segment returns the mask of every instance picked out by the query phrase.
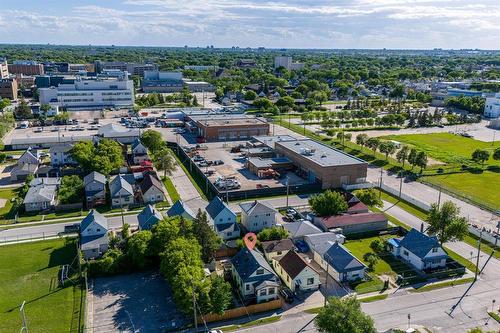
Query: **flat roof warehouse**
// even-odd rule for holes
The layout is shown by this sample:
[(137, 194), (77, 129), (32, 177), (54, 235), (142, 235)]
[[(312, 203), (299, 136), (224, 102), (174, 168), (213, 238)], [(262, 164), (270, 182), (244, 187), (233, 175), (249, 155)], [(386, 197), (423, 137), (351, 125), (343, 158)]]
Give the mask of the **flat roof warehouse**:
[(340, 150), (312, 140), (306, 139), (307, 140), (285, 141), (278, 141), (276, 144), (292, 151), (306, 158), (319, 165), (324, 166), (353, 165), (356, 164), (367, 164), (365, 161), (350, 155)]
[(264, 121), (257, 118), (250, 118), (236, 119), (232, 118), (234, 119), (211, 119), (195, 120), (200, 124), (201, 124), (205, 126), (212, 126), (225, 127), (245, 125), (257, 125), (259, 124), (266, 125), (268, 124)]

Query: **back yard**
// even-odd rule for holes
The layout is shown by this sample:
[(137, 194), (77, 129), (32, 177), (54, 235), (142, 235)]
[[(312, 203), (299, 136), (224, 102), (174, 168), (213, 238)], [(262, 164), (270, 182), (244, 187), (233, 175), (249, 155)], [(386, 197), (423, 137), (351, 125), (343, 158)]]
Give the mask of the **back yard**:
[(0, 332), (19, 332), (21, 325), (21, 319), (18, 307), (26, 300), (25, 309), (29, 330), (33, 332), (82, 332), (84, 314), (83, 303), (85, 293), (79, 285), (75, 286), (68, 282), (64, 288), (59, 286), (58, 277), (61, 265), (72, 263), (76, 255), (75, 239), (63, 239), (4, 246), (0, 246), (0, 280), (2, 284), (0, 291)]

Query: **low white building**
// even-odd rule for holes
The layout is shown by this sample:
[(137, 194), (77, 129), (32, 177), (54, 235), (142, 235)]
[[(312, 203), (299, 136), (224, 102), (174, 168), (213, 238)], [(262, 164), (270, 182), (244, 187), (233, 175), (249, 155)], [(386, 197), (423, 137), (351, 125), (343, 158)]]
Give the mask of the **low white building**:
[(95, 210), (91, 210), (87, 216), (82, 221), (80, 225), (80, 248), (85, 259), (98, 258), (105, 252), (106, 252), (109, 246), (109, 239), (107, 234), (109, 229), (107, 218), (102, 215)]
[(320, 283), (319, 275), (299, 254), (294, 251), (290, 251), (278, 261), (274, 260), (272, 262), (276, 261), (275, 270), (281, 278), (285, 285), (293, 291), (299, 290), (304, 291), (318, 290)]
[(259, 232), (265, 228), (270, 228), (276, 225), (276, 217), (277, 211), (272, 207), (261, 202), (257, 201), (246, 203), (240, 203), (241, 211), (241, 224), (250, 232)]
[(484, 116), (490, 118), (496, 118), (500, 117), (500, 93), (496, 93), (494, 97), (488, 98), (486, 98), (484, 113)]
[(57, 87), (43, 88), (38, 89), (40, 94), (39, 98), (41, 105), (46, 104), (63, 107), (69, 110), (88, 109), (100, 109), (112, 107), (128, 107), (134, 105), (134, 86), (133, 81), (126, 78), (109, 78), (105, 79), (101, 78), (93, 79), (83, 78), (79, 77), (74, 83), (66, 84), (59, 84)]

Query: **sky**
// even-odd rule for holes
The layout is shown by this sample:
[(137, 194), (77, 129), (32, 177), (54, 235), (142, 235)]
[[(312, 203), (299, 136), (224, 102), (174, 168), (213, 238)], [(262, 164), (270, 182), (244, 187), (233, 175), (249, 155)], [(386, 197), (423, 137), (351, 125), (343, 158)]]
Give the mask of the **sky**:
[(355, 48), (428, 49), (435, 48), (456, 49), (465, 48), (500, 49), (500, 0), (341, 0), (289, 0), (283, 1), (241, 0), (6, 0), (0, 0), (0, 43), (72, 44), (87, 45), (188, 46), (241, 47), (294, 48)]

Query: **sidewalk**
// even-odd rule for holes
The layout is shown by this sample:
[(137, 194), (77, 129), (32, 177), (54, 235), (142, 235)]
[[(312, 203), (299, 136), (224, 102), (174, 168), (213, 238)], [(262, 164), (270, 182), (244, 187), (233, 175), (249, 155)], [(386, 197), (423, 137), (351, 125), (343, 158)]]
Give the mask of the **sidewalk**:
[[(496, 221), (492, 221), (491, 219), (493, 215), (492, 213), (442, 192), (440, 202), (451, 201), (455, 203), (461, 210), (461, 215), (467, 218), (471, 223), (486, 227), (488, 229), (492, 229), (496, 227)], [(429, 186), (416, 181), (407, 183), (403, 182), (402, 191), (406, 194), (420, 201), (430, 205), (438, 202), (439, 195), (439, 191)], [(382, 182), (386, 185), (399, 190), (400, 180), (396, 174), (391, 175), (385, 170), (382, 171)], [(375, 184), (378, 184), (380, 180), (380, 168), (371, 166), (368, 167), (367, 180)]]

